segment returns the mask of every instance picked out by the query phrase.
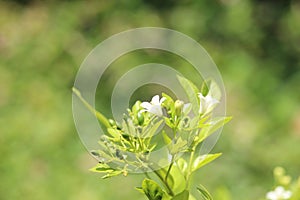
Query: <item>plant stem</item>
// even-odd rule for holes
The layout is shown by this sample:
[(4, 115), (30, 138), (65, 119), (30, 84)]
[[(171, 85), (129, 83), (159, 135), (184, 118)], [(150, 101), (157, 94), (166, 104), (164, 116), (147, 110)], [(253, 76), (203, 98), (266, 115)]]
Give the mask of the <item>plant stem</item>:
[[(167, 179), (170, 173), (174, 163), (174, 159), (176, 155), (175, 153), (174, 155), (170, 155), (172, 156), (170, 165), (169, 166), (168, 170), (165, 177), (165, 181), (167, 182)], [(176, 141), (177, 140), (176, 135), (178, 122), (174, 128), (173, 127), (174, 140)]]
[(193, 147), (190, 157), (188, 167), (188, 171), (186, 179), (188, 184), (187, 183), (187, 189), (188, 189), (190, 185), (189, 184), (190, 184), (190, 180), (192, 172), (192, 168), (195, 152), (195, 147)]
[(147, 172), (144, 172), (145, 176), (149, 179), (151, 179), (151, 178)]
[(170, 173), (172, 167), (174, 163), (174, 158), (172, 155), (172, 159), (167, 172), (165, 178), (166, 183), (167, 182), (168, 176)]
[[(169, 185), (167, 181), (165, 181), (164, 177), (156, 170), (152, 167), (149, 165), (146, 166), (150, 169), (152, 170), (150, 171), (153, 171), (156, 176), (160, 179), (166, 189), (168, 194), (172, 196), (174, 196), (174, 193)], [(141, 161), (147, 162), (143, 159)], [(146, 176), (146, 173), (145, 174)]]
[(174, 194), (172, 190), (168, 184), (167, 181), (165, 181), (163, 177), (156, 171), (154, 169), (153, 173), (154, 172), (162, 182), (167, 190), (169, 195), (174, 196)]

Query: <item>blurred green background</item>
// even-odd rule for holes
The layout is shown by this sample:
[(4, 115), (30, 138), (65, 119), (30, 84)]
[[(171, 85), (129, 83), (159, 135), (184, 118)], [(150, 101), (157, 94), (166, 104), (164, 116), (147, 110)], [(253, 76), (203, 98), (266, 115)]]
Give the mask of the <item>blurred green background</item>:
[[(113, 34), (136, 27), (155, 26), (170, 28), (184, 33), (198, 41), (208, 52), (216, 63), (223, 76), (228, 98), (227, 112), (235, 118), (225, 128), (213, 152), (224, 152), (222, 157), (202, 170), (194, 181), (204, 184), (217, 200), (244, 199), (260, 199), (273, 186), (272, 169), (278, 165), (285, 167), (292, 176), (300, 175), (300, 57), (300, 1), (282, 0), (206, 0), (198, 1), (184, 0), (180, 1), (166, 0), (70, 1), (7, 0), (0, 3), (0, 195), (1, 200), (27, 199), (34, 200), (60, 199), (83, 200), (146, 199), (132, 188), (140, 184), (142, 176), (117, 177), (110, 180), (101, 180), (99, 175), (87, 171), (97, 162), (87, 152), (81, 143), (74, 126), (71, 109), (71, 90), (76, 73), (85, 56), (99, 43)], [(109, 113), (110, 91), (115, 80), (131, 67), (151, 61), (180, 65), (182, 61), (169, 55), (159, 54), (152, 55), (142, 52), (118, 62), (124, 67), (111, 67), (102, 81), (107, 85), (107, 90), (102, 92), (101, 97), (103, 103), (97, 106), (105, 113)], [(193, 72), (187, 75), (193, 80)], [(180, 69), (185, 70), (184, 63)]]

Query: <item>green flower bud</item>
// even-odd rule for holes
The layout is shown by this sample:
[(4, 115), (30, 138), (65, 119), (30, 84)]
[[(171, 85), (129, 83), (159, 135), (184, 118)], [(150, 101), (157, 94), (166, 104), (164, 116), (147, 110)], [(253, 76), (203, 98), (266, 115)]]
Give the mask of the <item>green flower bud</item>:
[(128, 171), (127, 170), (123, 170), (123, 176), (127, 177), (126, 176), (128, 175)]
[(282, 185), (289, 185), (291, 182), (291, 177), (289, 176), (283, 176), (280, 181)]
[(141, 101), (135, 101), (137, 102), (133, 105), (132, 110), (133, 113), (136, 113), (142, 108), (140, 107)]
[(281, 177), (285, 175), (285, 169), (281, 167), (276, 167), (274, 170), (274, 176), (277, 177)]
[(141, 125), (144, 123), (144, 117), (143, 113), (139, 112), (137, 114), (138, 124)]
[(175, 112), (177, 116), (180, 116), (181, 115), (184, 104), (184, 102), (179, 100), (176, 100), (174, 105), (175, 107)]

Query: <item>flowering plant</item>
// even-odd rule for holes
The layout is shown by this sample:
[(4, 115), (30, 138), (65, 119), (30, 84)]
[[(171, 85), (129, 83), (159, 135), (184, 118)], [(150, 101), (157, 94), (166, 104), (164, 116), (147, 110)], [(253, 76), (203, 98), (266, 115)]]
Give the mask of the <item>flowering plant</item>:
[[(144, 194), (150, 200), (193, 200), (196, 198), (190, 193), (191, 183), (191, 179), (194, 173), (202, 167), (219, 157), (222, 153), (197, 155), (196, 150), (204, 140), (230, 120), (230, 117), (213, 117), (212, 112), (219, 102), (221, 97), (221, 93), (215, 82), (211, 81), (204, 82), (200, 90), (192, 82), (185, 78), (178, 76), (179, 81), (187, 95), (189, 102), (184, 102), (180, 100), (175, 100), (163, 92), (161, 99), (158, 94), (154, 96), (150, 102), (146, 102), (136, 101), (132, 108), (128, 109), (121, 122), (106, 118), (100, 112), (93, 110), (76, 89), (72, 89), (78, 96), (96, 116), (106, 129), (106, 133), (101, 138), (99, 142), (99, 149), (91, 152), (100, 161), (91, 171), (104, 174), (103, 178), (108, 178), (122, 174), (126, 177), (129, 173), (140, 172), (144, 173), (146, 177), (140, 187), (135, 188)], [(197, 189), (205, 200), (212, 199), (211, 195), (202, 185), (198, 185)]]
[(280, 167), (276, 167), (274, 170), (274, 174), (275, 184), (276, 185), (274, 190), (267, 193), (266, 195), (266, 199), (271, 200), (299, 200), (300, 198), (300, 176), (297, 181), (293, 182), (291, 176), (287, 175), (284, 168)]

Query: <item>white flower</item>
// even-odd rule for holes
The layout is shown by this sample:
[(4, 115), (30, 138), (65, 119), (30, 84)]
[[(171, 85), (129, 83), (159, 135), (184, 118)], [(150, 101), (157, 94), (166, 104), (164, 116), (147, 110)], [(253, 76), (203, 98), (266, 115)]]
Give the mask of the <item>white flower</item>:
[(286, 190), (281, 186), (277, 186), (279, 187), (276, 187), (274, 191), (271, 191), (267, 193), (266, 198), (269, 200), (287, 200), (291, 198), (292, 194), (292, 192), (288, 190)]
[(206, 114), (212, 111), (213, 109), (219, 101), (211, 96), (212, 95), (208, 94), (204, 97), (202, 93), (199, 93), (198, 95), (200, 99), (200, 106), (199, 113), (202, 114)]
[(162, 116), (163, 114), (161, 105), (162, 103), (165, 99), (165, 97), (163, 97), (160, 99), (159, 100), (159, 95), (155, 95), (152, 99), (150, 103), (148, 102), (143, 102), (141, 103), (141, 107), (145, 109), (142, 111), (146, 111), (159, 116)]

